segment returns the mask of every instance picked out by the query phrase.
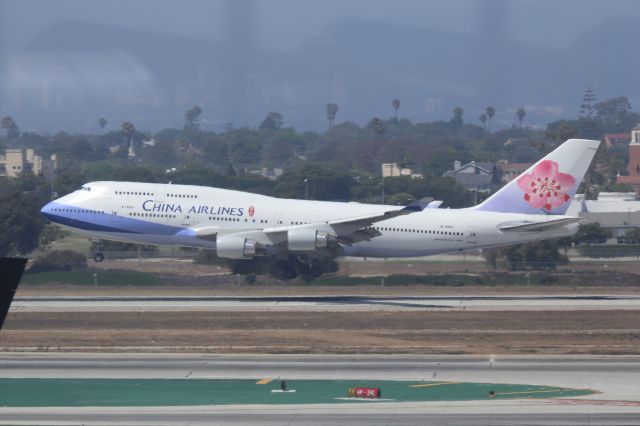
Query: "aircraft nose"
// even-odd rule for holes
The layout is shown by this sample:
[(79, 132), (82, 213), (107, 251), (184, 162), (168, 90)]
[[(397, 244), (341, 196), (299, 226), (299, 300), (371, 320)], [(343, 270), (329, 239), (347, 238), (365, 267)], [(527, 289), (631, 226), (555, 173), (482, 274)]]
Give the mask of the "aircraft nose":
[(41, 208), (41, 213), (46, 217), (51, 220), (53, 204), (51, 201)]

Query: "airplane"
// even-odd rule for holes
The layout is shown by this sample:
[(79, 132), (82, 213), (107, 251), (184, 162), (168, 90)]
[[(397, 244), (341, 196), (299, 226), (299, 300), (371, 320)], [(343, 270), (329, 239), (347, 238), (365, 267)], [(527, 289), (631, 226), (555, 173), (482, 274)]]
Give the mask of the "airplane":
[[(439, 208), (440, 201), (420, 200), (404, 207), (400, 206), (290, 199), (283, 199), (240, 191), (200, 186), (133, 182), (101, 181), (87, 183), (77, 190), (45, 205), (41, 211), (51, 222), (93, 238), (142, 244), (182, 246), (215, 250), (217, 257), (236, 260), (268, 257), (285, 279), (308, 273), (311, 263), (343, 256), (381, 258), (414, 257), (500, 246), (574, 235), (581, 218), (564, 215), (599, 146), (599, 140), (569, 139), (480, 204), (462, 209)], [(105, 256), (97, 250), (93, 259), (99, 263)]]

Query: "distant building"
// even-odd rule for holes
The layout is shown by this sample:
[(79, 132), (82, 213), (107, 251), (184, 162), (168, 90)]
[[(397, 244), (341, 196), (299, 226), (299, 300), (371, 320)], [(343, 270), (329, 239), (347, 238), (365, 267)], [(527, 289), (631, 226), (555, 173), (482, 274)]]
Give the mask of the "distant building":
[(584, 194), (576, 194), (566, 213), (571, 216), (579, 216), (584, 218), (586, 223), (598, 223), (602, 226), (611, 230), (614, 238), (622, 238), (630, 228), (640, 227), (640, 202), (635, 193), (631, 192), (625, 193), (607, 193), (601, 192), (596, 200), (585, 200)]
[(636, 194), (640, 195), (640, 123), (631, 131), (631, 140), (628, 147), (629, 151), (629, 159), (627, 167), (628, 176), (618, 176), (617, 183), (630, 185), (636, 192)]
[(266, 167), (257, 170), (253, 170), (249, 171), (249, 174), (260, 176), (268, 179), (274, 181), (284, 174), (284, 169), (280, 168), (274, 168), (270, 170)]
[(383, 163), (381, 167), (382, 173), (382, 178), (389, 177), (408, 176), (412, 178), (423, 178), (423, 175), (419, 173), (415, 173), (411, 168), (404, 167), (400, 167), (397, 163)]
[(455, 160), (453, 169), (444, 173), (443, 176), (448, 177), (452, 177), (459, 183), (469, 190), (486, 193), (494, 191), (498, 187), (499, 177), (499, 173), (493, 163), (489, 162), (478, 162), (472, 161), (463, 165), (462, 162)]
[(611, 147), (623, 145), (628, 145), (631, 140), (631, 133), (617, 133), (615, 134), (605, 134), (603, 139), (606, 146)]
[(506, 146), (525, 145), (530, 145), (531, 143), (530, 139), (524, 138), (508, 138), (506, 142), (502, 145)]
[(136, 157), (135, 148), (134, 150), (133, 142), (130, 142), (128, 149), (128, 152), (127, 157), (130, 158), (134, 158)]
[(506, 160), (502, 160), (496, 164), (501, 173), (500, 180), (503, 183), (507, 183), (523, 173), (531, 167), (534, 163), (510, 163)]
[(4, 155), (0, 155), (0, 177), (15, 177), (24, 171), (30, 171), (36, 175), (42, 175), (46, 177), (51, 177), (57, 168), (57, 157), (55, 153), (48, 159), (36, 154), (34, 149), (29, 148), (27, 149), (7, 149)]

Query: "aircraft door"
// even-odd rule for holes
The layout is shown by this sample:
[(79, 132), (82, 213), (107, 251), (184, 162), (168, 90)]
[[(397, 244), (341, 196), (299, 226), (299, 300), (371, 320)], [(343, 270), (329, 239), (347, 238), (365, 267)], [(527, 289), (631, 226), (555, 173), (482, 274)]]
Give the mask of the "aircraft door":
[(116, 209), (114, 208), (113, 208), (110, 213), (109, 218), (109, 222), (112, 223), (116, 223), (120, 222), (121, 219)]
[(165, 201), (166, 195), (165, 186), (163, 185), (154, 185), (154, 194), (153, 198), (156, 203), (164, 203)]
[(469, 227), (467, 230), (467, 243), (474, 244), (478, 243), (477, 242), (477, 232), (475, 227)]
[(119, 211), (118, 207), (120, 202), (117, 198), (113, 198), (109, 200), (107, 210), (106, 208), (106, 212), (108, 215), (108, 219), (109, 223), (114, 224), (119, 223), (121, 219), (119, 215)]
[(284, 216), (284, 215), (280, 213), (276, 213), (273, 217), (273, 219), (272, 226), (276, 227), (285, 225)]

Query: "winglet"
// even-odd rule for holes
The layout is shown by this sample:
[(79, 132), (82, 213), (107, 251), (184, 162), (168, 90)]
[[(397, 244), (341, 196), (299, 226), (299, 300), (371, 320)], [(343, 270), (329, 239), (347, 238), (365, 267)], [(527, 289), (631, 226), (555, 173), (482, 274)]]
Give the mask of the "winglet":
[(423, 211), (434, 199), (431, 197), (426, 197), (415, 201), (402, 209), (402, 211), (409, 212), (416, 212)]

